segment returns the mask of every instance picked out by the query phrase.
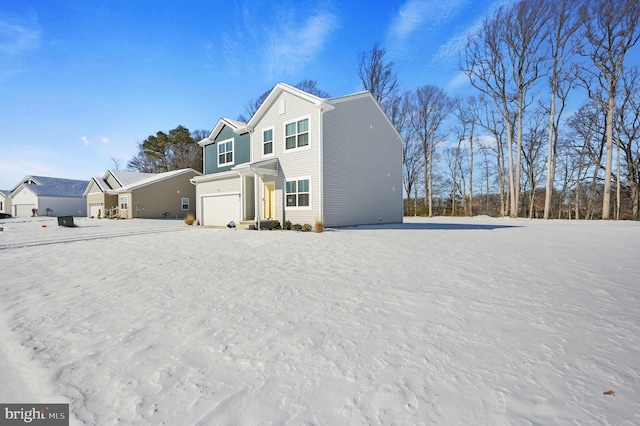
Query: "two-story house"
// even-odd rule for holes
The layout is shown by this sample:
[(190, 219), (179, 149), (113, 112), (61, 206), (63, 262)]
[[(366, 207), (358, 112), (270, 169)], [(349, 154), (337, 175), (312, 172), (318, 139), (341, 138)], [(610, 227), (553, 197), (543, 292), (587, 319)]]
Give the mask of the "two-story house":
[(227, 225), (230, 221), (257, 223), (268, 219), (313, 225), (317, 220), (330, 227), (402, 222), (403, 215), (402, 176), (402, 139), (370, 93), (362, 92), (335, 98), (320, 98), (288, 85), (278, 83), (247, 124), (221, 118), (207, 138), (199, 142), (204, 151), (204, 174), (191, 180), (196, 186), (196, 216), (201, 225)]

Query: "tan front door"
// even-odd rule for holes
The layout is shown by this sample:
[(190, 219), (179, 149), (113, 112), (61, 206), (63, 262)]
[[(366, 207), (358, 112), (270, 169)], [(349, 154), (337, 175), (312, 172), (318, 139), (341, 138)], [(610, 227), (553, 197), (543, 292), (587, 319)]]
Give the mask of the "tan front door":
[(264, 185), (264, 215), (266, 219), (275, 218), (275, 187), (274, 183), (269, 183)]

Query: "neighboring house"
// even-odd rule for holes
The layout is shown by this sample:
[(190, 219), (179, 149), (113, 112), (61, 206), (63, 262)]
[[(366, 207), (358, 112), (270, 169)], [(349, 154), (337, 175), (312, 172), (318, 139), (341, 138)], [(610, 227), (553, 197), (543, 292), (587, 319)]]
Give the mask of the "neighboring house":
[(119, 201), (118, 196), (116, 191), (124, 187), (135, 183), (136, 182), (155, 175), (151, 173), (142, 173), (118, 170), (107, 170), (102, 177), (92, 177), (84, 192), (87, 199), (87, 211), (89, 217), (102, 217), (106, 216), (108, 210), (117, 210)]
[(102, 178), (92, 178), (86, 188), (85, 193), (87, 197), (87, 208), (91, 212), (90, 216), (97, 217), (99, 211), (101, 217), (109, 216), (126, 219), (133, 218), (162, 218), (166, 217), (183, 218), (190, 214), (195, 215), (195, 189), (189, 180), (202, 174), (197, 171), (189, 168), (155, 174), (149, 174), (108, 170)]
[(0, 213), (4, 213), (8, 214), (13, 215), (12, 205), (12, 201), (10, 197), (11, 191), (9, 190), (0, 190)]
[(27, 176), (11, 190), (13, 216), (22, 217), (32, 216), (34, 209), (39, 216), (86, 216), (86, 204), (83, 193), (89, 181), (36, 176)]
[(201, 225), (224, 225), (230, 222), (257, 222), (270, 219), (302, 224), (320, 221), (327, 227), (385, 223), (401, 223), (403, 218), (402, 175), (402, 139), (369, 91), (335, 98), (320, 98), (288, 85), (280, 83), (276, 85), (247, 124), (228, 119), (221, 119), (207, 138), (199, 142), (204, 151), (204, 174), (191, 180), (196, 186), (196, 216)]

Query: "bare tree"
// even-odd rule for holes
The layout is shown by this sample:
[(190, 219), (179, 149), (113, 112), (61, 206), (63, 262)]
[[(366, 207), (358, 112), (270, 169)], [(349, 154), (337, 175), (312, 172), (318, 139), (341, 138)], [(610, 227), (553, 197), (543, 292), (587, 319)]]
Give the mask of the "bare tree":
[[(616, 115), (617, 141), (623, 156), (626, 170), (627, 186), (630, 192), (632, 207), (632, 216), (634, 220), (640, 220), (640, 69), (635, 67), (623, 73), (622, 80), (621, 102)], [(620, 201), (621, 196), (618, 196), (618, 204)], [(620, 181), (618, 187), (622, 186)]]
[[(587, 199), (583, 215), (584, 219), (592, 218), (595, 213), (595, 200), (597, 196), (598, 178), (601, 168), (605, 145), (604, 131), (606, 126), (604, 108), (601, 103), (593, 102), (584, 105), (568, 118), (568, 126), (573, 132), (572, 138), (574, 142), (573, 148), (576, 150), (578, 157), (575, 193), (575, 215), (577, 220), (580, 216), (581, 194), (585, 194)], [(591, 171), (591, 178), (589, 186), (583, 186), (582, 182), (587, 180), (587, 175)]]
[(411, 126), (422, 146), (424, 174), (425, 198), (425, 206), (427, 206), (429, 211), (429, 217), (433, 216), (433, 185), (435, 150), (436, 146), (441, 139), (439, 132), (441, 125), (447, 116), (451, 113), (453, 106), (452, 102), (444, 91), (436, 86), (426, 85), (416, 89), (414, 96), (415, 107), (414, 112), (411, 116)]
[(551, 201), (554, 187), (559, 138), (559, 124), (566, 105), (568, 93), (572, 86), (571, 73), (566, 71), (570, 57), (569, 43), (579, 26), (579, 21), (575, 17), (578, 3), (572, 0), (559, 0), (551, 3), (548, 39), (548, 51), (550, 66), (548, 81), (550, 91), (548, 140), (546, 188), (545, 194), (544, 219), (550, 219)]
[(385, 58), (386, 52), (385, 48), (376, 43), (368, 53), (363, 52), (359, 55), (358, 64), (359, 62), (358, 74), (363, 86), (365, 90), (369, 91), (380, 105), (386, 110), (385, 105), (387, 100), (395, 95), (398, 89), (397, 77), (394, 68), (394, 61), (389, 61)]
[(528, 97), (528, 92), (539, 77), (543, 56), (540, 51), (548, 16), (549, 1), (522, 0), (508, 8), (500, 7), (494, 16), (485, 19), (480, 30), (469, 37), (465, 54), (465, 63), (461, 66), (473, 86), (493, 100), (497, 109), (505, 122), (508, 146), (510, 216), (518, 217), (520, 186), (520, 168), (523, 120), (526, 108), (532, 101)]
[[(609, 219), (611, 211), (610, 200), (613, 156), (614, 122), (614, 112), (616, 104), (616, 95), (621, 76), (623, 72), (626, 53), (636, 44), (640, 36), (638, 25), (640, 21), (640, 2), (636, 0), (621, 0), (614, 2), (607, 0), (587, 0), (586, 4), (580, 9), (580, 17), (583, 23), (583, 37), (587, 43), (579, 48), (579, 54), (589, 58), (593, 66), (587, 66), (583, 68), (584, 75), (582, 79), (591, 99), (602, 104), (606, 112), (606, 159), (602, 211), (602, 219)], [(604, 98), (598, 95), (594, 85), (595, 81), (605, 94)]]

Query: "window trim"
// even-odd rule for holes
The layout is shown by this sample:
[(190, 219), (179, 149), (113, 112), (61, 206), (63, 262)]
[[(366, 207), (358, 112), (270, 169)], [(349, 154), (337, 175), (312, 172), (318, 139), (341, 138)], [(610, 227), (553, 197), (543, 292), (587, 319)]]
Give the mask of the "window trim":
[[(275, 156), (275, 126), (267, 126), (269, 127), (262, 128), (261, 132), (262, 138), (261, 151), (262, 157), (266, 158), (267, 157), (271, 157)], [(269, 130), (271, 130), (272, 134), (271, 145), (271, 153), (267, 154), (265, 154), (264, 149), (265, 146), (264, 133)]]
[[(235, 157), (235, 142), (233, 137), (229, 139), (223, 140), (216, 142), (217, 147), (216, 148), (216, 152), (217, 164), (218, 168), (228, 166), (234, 165)], [(231, 150), (224, 152), (226, 160), (226, 154), (231, 153), (232, 158), (230, 162), (226, 162), (222, 163), (220, 161), (220, 157), (222, 153), (220, 151), (220, 146), (231, 142)]]
[[(312, 183), (311, 176), (300, 176), (302, 177), (287, 178), (285, 181), (284, 195), (285, 199), (284, 202), (284, 206), (286, 210), (312, 210)], [(287, 183), (296, 181), (296, 206), (287, 206), (287, 197), (291, 194), (287, 192)], [(309, 202), (308, 206), (299, 206), (299, 200), (298, 195), (307, 193), (308, 195)], [(302, 192), (302, 193), (298, 191), (299, 181), (304, 181), (304, 180), (308, 181), (308, 192)]]
[[(311, 115), (307, 115), (283, 122), (283, 152), (289, 152), (308, 149), (311, 147)], [(287, 136), (286, 131), (286, 127), (292, 123), (296, 123), (296, 146), (291, 148), (287, 148), (286, 144)], [(308, 136), (308, 144), (301, 146), (298, 145), (300, 132), (298, 132), (298, 122), (305, 120), (307, 120), (307, 129), (306, 133)]]
[[(127, 210), (129, 209), (128, 198), (129, 198), (128, 195), (121, 195), (120, 198), (120, 210)], [(124, 203), (123, 201), (124, 199)]]
[[(183, 212), (184, 211), (189, 210), (190, 206), (190, 201), (189, 197), (181, 197), (181, 203)], [(185, 202), (186, 199), (186, 203)], [(186, 204), (186, 208), (185, 207)]]

